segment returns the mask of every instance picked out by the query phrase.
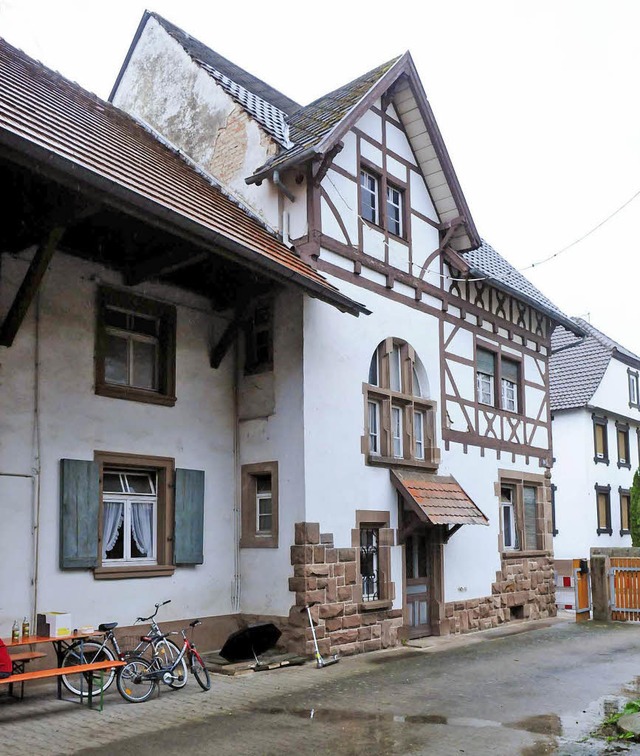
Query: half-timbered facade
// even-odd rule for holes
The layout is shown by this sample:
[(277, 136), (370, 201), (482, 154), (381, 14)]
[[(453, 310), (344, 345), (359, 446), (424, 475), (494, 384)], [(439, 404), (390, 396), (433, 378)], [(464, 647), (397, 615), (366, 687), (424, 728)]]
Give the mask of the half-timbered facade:
[[(520, 618), (546, 617), (554, 613), (550, 486), (552, 456), (548, 380), (550, 334), (558, 322), (579, 333), (581, 328), (567, 318), (478, 234), (411, 56), (405, 53), (303, 108), (155, 14), (145, 13), (110, 97), (113, 102), (152, 127), (213, 174), (279, 232), (285, 243), (349, 297), (364, 304), (371, 314), (348, 322), (307, 298), (287, 310), (287, 327), (296, 330), (298, 343), (291, 397), (281, 396), (239, 419), (239, 463), (258, 470), (267, 462), (282, 465), (264, 447), (301, 461), (295, 478), (278, 478), (279, 491), (295, 486), (303, 515), (293, 531), (280, 528), (277, 548), (270, 554), (251, 538), (241, 544), (242, 606), (249, 614), (286, 614), (293, 625), (301, 625), (299, 606), (313, 602), (322, 650), (357, 651), (394, 643), (398, 637), (466, 631)], [(267, 386), (281, 368), (283, 355), (274, 353), (272, 363), (241, 385), (241, 396)], [(280, 415), (292, 421), (280, 438), (277, 423)], [(238, 323), (252, 316), (237, 308)], [(275, 317), (273, 332), (284, 325)]]

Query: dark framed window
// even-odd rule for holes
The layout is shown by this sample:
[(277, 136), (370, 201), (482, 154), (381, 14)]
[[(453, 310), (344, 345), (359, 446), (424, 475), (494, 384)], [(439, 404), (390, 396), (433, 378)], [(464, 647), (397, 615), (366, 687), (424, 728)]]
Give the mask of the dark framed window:
[(499, 486), (500, 506), (500, 526), (501, 548), (504, 552), (515, 551), (538, 551), (544, 548), (543, 525), (544, 519), (543, 515), (544, 479), (538, 476), (527, 476), (523, 478), (515, 478), (510, 474), (505, 474), (501, 477)]
[(620, 486), (619, 490), (620, 506), (620, 535), (630, 534), (631, 502), (630, 491), (627, 489), (622, 489)]
[(607, 419), (596, 415), (592, 415), (594, 435), (594, 462), (601, 463), (609, 464), (608, 445)]
[(629, 406), (638, 408), (640, 405), (639, 378), (639, 372), (629, 369), (628, 372)]
[(616, 422), (617, 450), (618, 460), (617, 464), (619, 468), (624, 467), (628, 469), (631, 469), (629, 436), (629, 426), (625, 424)]
[(390, 183), (387, 183), (386, 194), (387, 194), (386, 213), (387, 228), (390, 233), (401, 238), (405, 235), (404, 230), (405, 217), (404, 202), (404, 191)]
[(364, 450), (369, 464), (403, 464), (433, 467), (438, 454), (435, 444), (435, 403), (423, 397), (417, 367), (417, 359), (414, 351), (407, 343), (390, 338), (381, 343), (374, 352), (369, 365), (368, 382), (363, 385), (366, 398)]
[(95, 365), (96, 378), (95, 393), (114, 398), (173, 406), (175, 402), (176, 320), (176, 307), (118, 290), (101, 288), (98, 297), (98, 314)]
[(476, 381), (477, 401), (481, 404), (497, 407), (508, 412), (521, 413), (521, 363), (484, 347), (476, 346)]
[(597, 535), (605, 534), (612, 535), (611, 516), (610, 485), (605, 486), (595, 485), (597, 512)]
[(374, 510), (356, 510), (356, 528), (352, 530), (352, 546), (355, 550), (358, 568), (358, 590), (355, 598), (360, 602), (360, 611), (367, 611), (390, 606), (394, 596), (394, 585), (390, 582), (391, 560), (391, 548), (395, 543), (393, 530), (389, 528), (389, 512)]
[(388, 178), (384, 171), (371, 165), (363, 159), (360, 171), (359, 194), (359, 211), (362, 219), (383, 229), (390, 235), (406, 240), (408, 236), (407, 219), (407, 201), (408, 187), (404, 187), (398, 180)]
[(106, 579), (133, 578), (172, 575), (177, 564), (202, 564), (204, 560), (204, 471), (174, 468), (174, 459), (108, 452), (96, 452), (93, 461), (61, 459), (61, 502), (60, 569), (93, 568), (95, 578)]
[(277, 548), (279, 536), (279, 519), (278, 462), (265, 462), (255, 464), (243, 465), (241, 469), (241, 500), (242, 512), (241, 516), (242, 528), (240, 546), (244, 548)]
[(254, 305), (250, 317), (245, 326), (245, 374), (253, 374), (273, 371), (273, 299), (257, 300)]

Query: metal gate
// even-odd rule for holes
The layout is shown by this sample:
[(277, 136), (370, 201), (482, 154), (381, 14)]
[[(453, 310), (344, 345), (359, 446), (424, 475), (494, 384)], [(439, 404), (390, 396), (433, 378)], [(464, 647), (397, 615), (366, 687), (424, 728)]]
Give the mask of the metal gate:
[(617, 621), (640, 621), (640, 559), (634, 558), (611, 557), (609, 573), (611, 619)]

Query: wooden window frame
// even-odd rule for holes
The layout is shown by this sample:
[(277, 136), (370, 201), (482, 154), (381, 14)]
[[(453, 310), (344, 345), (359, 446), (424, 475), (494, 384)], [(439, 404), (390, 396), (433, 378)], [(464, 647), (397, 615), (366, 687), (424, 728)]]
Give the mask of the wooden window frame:
[[(499, 546), (502, 556), (534, 554), (545, 554), (549, 552), (544, 547), (544, 504), (545, 476), (528, 473), (518, 473), (514, 471), (500, 470), (496, 491), (501, 506), (502, 488), (509, 488), (514, 491), (515, 496), (512, 502), (515, 516), (515, 525), (517, 546), (506, 548), (504, 542), (502, 513), (500, 510), (500, 523)], [(526, 548), (526, 529), (524, 495), (524, 488), (535, 488), (535, 496), (536, 510), (535, 514), (536, 530), (536, 549)]]
[[(628, 368), (627, 370), (628, 378), (629, 404), (630, 408), (640, 408), (640, 388), (639, 371)], [(635, 398), (634, 400), (633, 393), (635, 393)]]
[[(608, 465), (610, 464), (608, 449), (608, 418), (592, 414), (594, 441), (594, 462)], [(602, 456), (599, 456), (597, 430), (598, 426), (602, 428), (603, 438), (603, 449)]]
[[(99, 485), (100, 509), (98, 539), (98, 554), (99, 566), (94, 569), (94, 578), (99, 579), (108, 579), (162, 576), (172, 575), (176, 569), (173, 563), (174, 520), (174, 494), (175, 460), (171, 458), (118, 453), (105, 451), (95, 451), (94, 460), (99, 466)], [(148, 565), (102, 563), (103, 506), (104, 493), (103, 488), (103, 474), (105, 467), (111, 469), (134, 470), (153, 470), (156, 474), (156, 492), (157, 496), (156, 513), (156, 565)]]
[[(278, 461), (242, 465), (241, 470), (241, 529), (240, 548), (278, 548), (279, 536), (279, 496)], [(272, 524), (272, 529), (270, 533), (260, 533), (257, 529), (257, 501), (256, 478), (267, 475), (271, 476)]]
[[(378, 385), (363, 383), (365, 426), (362, 441), (362, 449), (368, 465), (420, 467), (431, 470), (436, 470), (440, 455), (435, 444), (435, 424), (436, 402), (414, 394), (416, 356), (412, 347), (402, 340), (388, 338), (378, 345), (371, 360), (375, 362), (376, 370), (369, 369), (369, 377), (376, 374)], [(378, 451), (371, 449), (370, 402), (378, 405)], [(393, 410), (400, 411), (402, 456), (394, 456)], [(400, 356), (400, 391), (391, 389), (391, 357), (396, 349)], [(422, 415), (422, 457), (416, 457), (414, 422), (416, 412)]]
[[(352, 531), (352, 547), (356, 550), (357, 582), (354, 591), (354, 600), (358, 605), (358, 611), (365, 612), (387, 609), (391, 609), (395, 595), (395, 586), (391, 579), (391, 550), (395, 543), (395, 535), (394, 530), (390, 528), (390, 515), (389, 511), (371, 510), (355, 510), (356, 527)], [(362, 579), (360, 571), (360, 554), (361, 532), (362, 528), (372, 528), (378, 530), (378, 573), (379, 599), (367, 601), (362, 598)]]
[[(99, 287), (98, 295), (95, 358), (95, 393), (100, 396), (167, 406), (174, 406), (176, 402), (176, 308), (172, 305), (149, 299), (132, 293), (105, 287)], [(157, 318), (159, 322), (158, 351), (158, 390), (151, 390), (128, 385), (109, 383), (105, 377), (105, 369), (107, 330), (105, 319), (106, 311), (110, 306), (149, 317)]]
[[(616, 422), (616, 436), (617, 458), (617, 464), (618, 468), (622, 468), (631, 469), (630, 452), (630, 442), (629, 425), (625, 423)], [(627, 455), (623, 457), (621, 453), (623, 450)], [(621, 445), (625, 447), (624, 449), (621, 449)], [(621, 444), (621, 438), (624, 443)]]
[[(245, 335), (244, 370), (244, 375), (253, 375), (273, 371), (274, 349), (274, 301), (272, 297), (261, 297), (252, 304), (250, 315), (244, 326)], [(258, 360), (257, 334), (267, 332), (267, 346), (268, 356), (266, 360)], [(258, 311), (268, 309), (268, 319), (266, 323), (256, 323), (256, 315)]]
[[(609, 485), (604, 486), (596, 484), (594, 487), (596, 494), (596, 512), (597, 518), (596, 522), (597, 526), (596, 531), (598, 535), (606, 534), (610, 536), (613, 534), (611, 519), (611, 498), (610, 494), (611, 490), (611, 486)], [(600, 510), (600, 496), (606, 497), (605, 521), (604, 523), (605, 527), (601, 527)]]
[[(628, 535), (630, 534), (631, 504), (631, 497), (630, 490), (620, 487), (618, 488), (620, 508), (620, 530), (619, 532), (621, 536)], [(626, 516), (628, 528), (623, 528), (624, 520), (624, 515), (625, 503), (627, 510)]]
[[(372, 225), (385, 232), (387, 236), (407, 244), (409, 240), (409, 216), (407, 199), (408, 193), (408, 185), (397, 177), (390, 178), (384, 170), (370, 162), (365, 157), (360, 157), (358, 173), (358, 214), (364, 223)], [(376, 196), (378, 205), (376, 221), (365, 219), (363, 213), (363, 191), (361, 178), (362, 172), (376, 180), (377, 192)], [(388, 206), (387, 208), (389, 188), (400, 193), (400, 234), (397, 234), (389, 228)]]
[[(523, 373), (522, 359), (517, 355), (502, 352), (499, 348), (492, 344), (477, 340), (475, 346), (474, 360), (475, 368), (475, 380), (476, 402), (479, 407), (493, 407), (494, 409), (512, 416), (523, 416), (525, 412), (524, 404)], [(502, 361), (507, 361), (515, 365), (517, 369), (517, 377), (515, 397), (516, 410), (510, 409), (504, 406), (504, 381), (513, 382), (503, 377)], [(494, 368), (493, 376), (479, 370), (479, 363), (478, 354), (479, 350), (493, 356)], [(481, 401), (480, 382), (480, 375), (491, 377), (492, 404)]]

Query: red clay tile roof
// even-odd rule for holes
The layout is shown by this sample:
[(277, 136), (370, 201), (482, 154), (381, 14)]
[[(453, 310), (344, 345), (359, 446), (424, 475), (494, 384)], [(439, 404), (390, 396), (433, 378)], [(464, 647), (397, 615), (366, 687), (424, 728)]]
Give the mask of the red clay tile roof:
[(479, 524), (488, 525), (488, 520), (485, 516), (452, 476), (440, 476), (410, 471), (391, 470), (391, 480), (405, 500), (423, 520), (433, 525), (456, 524)]
[(44, 168), (60, 170), (97, 186), (108, 187), (107, 193), (125, 199), (131, 206), (144, 209), (195, 236), (209, 248), (224, 248), (236, 262), (246, 264), (274, 279), (301, 287), (311, 294), (353, 314), (367, 310), (342, 294), (321, 275), (299, 257), (236, 201), (223, 192), (213, 179), (197, 169), (181, 154), (120, 109), (90, 93), (0, 39), (0, 144), (33, 158), (33, 168), (37, 171), (36, 155)]

